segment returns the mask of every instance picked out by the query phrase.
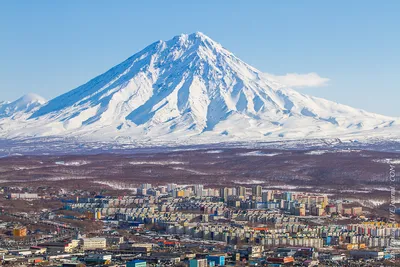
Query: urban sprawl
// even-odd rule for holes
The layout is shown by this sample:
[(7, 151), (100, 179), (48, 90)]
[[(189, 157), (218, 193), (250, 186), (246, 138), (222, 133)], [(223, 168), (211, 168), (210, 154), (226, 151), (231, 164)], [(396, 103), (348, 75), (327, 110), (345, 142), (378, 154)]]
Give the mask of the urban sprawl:
[(111, 196), (99, 191), (95, 194), (83, 191), (57, 196), (41, 193), (16, 191), (11, 188), (2, 188), (1, 192), (8, 204), (20, 202), (33, 205), (39, 201), (58, 200), (63, 208), (26, 211), (12, 211), (1, 208), (0, 219), (0, 266), (124, 266), (131, 267), (154, 266), (187, 266), (191, 267), (214, 266), (396, 266), (400, 233), (399, 224), (375, 216), (364, 211), (361, 207), (345, 199), (329, 199), (328, 195), (311, 192), (293, 192), (278, 190), (269, 190), (259, 185), (248, 187), (241, 186), (237, 187), (207, 188), (201, 184), (189, 185), (172, 184), (153, 186), (144, 183), (136, 188), (130, 188), (131, 193), (120, 196)]

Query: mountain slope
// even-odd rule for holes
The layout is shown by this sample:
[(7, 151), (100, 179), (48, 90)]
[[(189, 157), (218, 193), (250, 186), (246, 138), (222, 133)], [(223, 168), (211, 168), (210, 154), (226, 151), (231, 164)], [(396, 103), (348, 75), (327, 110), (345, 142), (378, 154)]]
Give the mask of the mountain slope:
[(46, 103), (46, 100), (42, 97), (38, 95), (32, 93), (23, 96), (20, 98), (12, 102), (4, 102), (0, 103), (0, 118), (12, 117), (14, 118), (18, 116), (23, 116), (24, 114), (28, 114), (32, 112), (39, 107), (45, 103)]
[(400, 120), (363, 111), (322, 99), (301, 94), (272, 81), (263, 73), (245, 63), (213, 40), (201, 33), (177, 36), (168, 41), (157, 41), (113, 68), (83, 85), (52, 100), (29, 114), (29, 120), (15, 122), (4, 137), (33, 136), (49, 136), (53, 135), (72, 136), (94, 140), (119, 140), (125, 142), (199, 142), (269, 140), (288, 138), (292, 139), (355, 136), (374, 134), (381, 136), (398, 137)]

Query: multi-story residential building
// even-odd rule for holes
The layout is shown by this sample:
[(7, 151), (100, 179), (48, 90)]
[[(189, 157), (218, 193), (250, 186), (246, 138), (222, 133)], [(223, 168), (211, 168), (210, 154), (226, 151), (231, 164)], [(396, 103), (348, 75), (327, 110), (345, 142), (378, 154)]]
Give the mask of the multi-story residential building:
[(252, 189), (252, 196), (255, 197), (262, 197), (262, 187), (259, 185), (255, 186)]
[(147, 190), (152, 188), (152, 185), (148, 183), (144, 183), (146, 184), (143, 184), (139, 187), (142, 189), (146, 189)]
[(240, 197), (245, 197), (246, 195), (246, 187), (240, 186), (236, 188), (236, 195)]
[(173, 184), (167, 184), (167, 192), (170, 192), (176, 189), (177, 189), (177, 184), (171, 183)]
[(201, 184), (198, 184), (194, 185), (194, 194), (199, 197), (203, 196), (203, 192), (204, 186)]
[(272, 200), (273, 199), (272, 192), (273, 191), (265, 191), (263, 192), (262, 193), (262, 201), (264, 202), (268, 202)]
[(38, 194), (34, 193), (12, 193), (10, 194), (9, 195), (9, 199), (17, 199), (32, 200), (39, 199), (39, 198)]

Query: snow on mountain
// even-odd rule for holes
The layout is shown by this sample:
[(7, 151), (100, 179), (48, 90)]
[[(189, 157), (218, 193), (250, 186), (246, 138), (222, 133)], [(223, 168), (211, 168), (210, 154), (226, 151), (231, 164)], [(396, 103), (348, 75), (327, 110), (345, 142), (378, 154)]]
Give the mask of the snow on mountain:
[(371, 135), (388, 138), (399, 138), (399, 119), (378, 115), (315, 97), (309, 96), (287, 88), (272, 80), (265, 74), (242, 61), (219, 44), (202, 33), (195, 33), (190, 35), (182, 34), (168, 41), (157, 41), (115, 67), (73, 90), (55, 98), (34, 111), (29, 118), (14, 123), (6, 131), (0, 132), (1, 137), (38, 136), (72, 136), (90, 140), (116, 140), (124, 142), (157, 143), (155, 142), (200, 143), (230, 141), (266, 141), (270, 140), (337, 137), (360, 138)]
[(39, 107), (45, 103), (46, 103), (46, 100), (42, 97), (38, 95), (31, 93), (25, 95), (18, 99), (12, 102), (1, 102), (0, 105), (0, 118), (10, 117), (14, 117), (20, 115), (28, 114), (32, 112)]
[(43, 97), (35, 94), (31, 93), (26, 95), (12, 102), (0, 102), (0, 137), (7, 138), (17, 129), (25, 128), (25, 125), (29, 125), (31, 127), (32, 124), (27, 122), (28, 118), (41, 106), (47, 102)]

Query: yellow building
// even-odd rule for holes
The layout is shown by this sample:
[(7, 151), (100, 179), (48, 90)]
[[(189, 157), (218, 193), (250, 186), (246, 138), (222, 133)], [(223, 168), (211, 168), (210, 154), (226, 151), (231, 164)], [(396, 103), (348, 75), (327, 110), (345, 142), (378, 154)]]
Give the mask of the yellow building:
[(299, 216), (305, 216), (306, 214), (306, 212), (305, 207), (300, 207), (299, 210)]
[(346, 244), (342, 245), (342, 248), (348, 250), (358, 249), (358, 244)]

